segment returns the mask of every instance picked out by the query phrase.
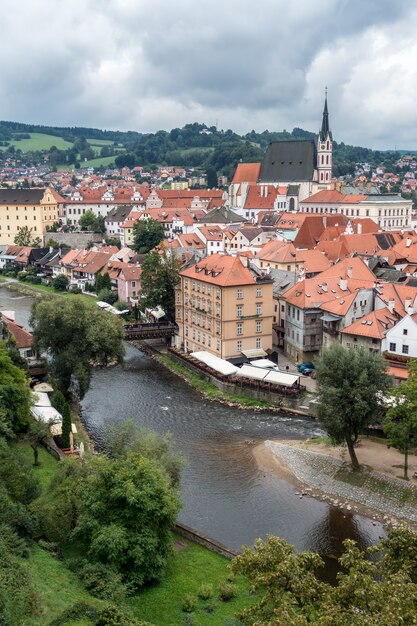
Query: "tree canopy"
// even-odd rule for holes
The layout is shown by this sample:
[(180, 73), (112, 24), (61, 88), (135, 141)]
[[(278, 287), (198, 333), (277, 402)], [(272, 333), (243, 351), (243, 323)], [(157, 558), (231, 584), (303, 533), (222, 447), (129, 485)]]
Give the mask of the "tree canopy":
[(116, 317), (100, 310), (92, 304), (85, 303), (81, 298), (75, 296), (70, 299), (57, 299), (45, 300), (35, 303), (32, 311), (31, 322), (33, 329), (34, 346), (37, 350), (46, 352), (50, 358), (49, 366), (51, 374), (56, 380), (61, 390), (66, 394), (70, 388), (72, 383), (76, 383), (76, 390), (80, 397), (84, 396), (89, 387), (92, 365), (102, 367), (122, 360), (124, 355), (123, 336), (123, 329), (121, 321)]
[(14, 238), (14, 242), (16, 245), (25, 246), (40, 247), (42, 240), (38, 236), (34, 237), (33, 229), (26, 226), (22, 226)]
[(103, 216), (97, 216), (90, 210), (88, 210), (80, 217), (79, 222), (80, 227), (84, 230), (90, 230), (96, 233), (105, 233), (105, 225)]
[(29, 389), (24, 371), (15, 365), (7, 351), (6, 344), (0, 340), (0, 412), (8, 428), (15, 433), (19, 432), (22, 428), (28, 424), (30, 403), (30, 394)]
[(404, 478), (408, 479), (408, 455), (411, 447), (415, 447), (417, 440), (417, 361), (413, 359), (410, 363), (408, 370), (408, 379), (403, 382), (391, 391), (390, 396), (393, 403), (388, 410), (384, 422), (384, 431), (390, 444), (404, 454)]
[(147, 253), (158, 245), (165, 237), (164, 229), (161, 223), (153, 219), (149, 218), (144, 220), (138, 220), (133, 227), (133, 243), (132, 245), (133, 249), (139, 253), (143, 254)]
[(381, 393), (390, 385), (390, 379), (386, 374), (386, 367), (382, 358), (379, 354), (367, 352), (361, 349), (351, 350), (342, 347), (338, 342), (323, 351), (317, 366), (317, 385), (318, 397), (317, 414), (320, 422), (335, 444), (346, 443), (351, 459), (353, 469), (359, 469), (359, 465), (355, 451), (354, 446), (360, 434), (380, 412), (380, 403)]
[(179, 281), (179, 272), (181, 261), (172, 255), (168, 255), (164, 248), (160, 254), (158, 251), (153, 251), (147, 255), (142, 265), (141, 284), (141, 293), (143, 300), (145, 306), (153, 308), (159, 305), (165, 312), (168, 319), (173, 320), (175, 317), (175, 287)]
[(362, 552), (353, 540), (344, 541), (344, 553), (339, 559), (341, 570), (337, 576), (337, 585), (332, 585), (319, 579), (318, 570), (325, 564), (320, 556), (312, 551), (295, 552), (295, 548), (278, 537), (269, 537), (267, 541), (257, 540), (253, 549), (246, 548), (232, 563), (232, 571), (246, 577), (258, 598), (254, 604), (237, 615), (243, 623), (252, 626), (306, 626), (313, 624), (320, 626), (394, 626), (417, 624), (417, 587), (416, 583), (417, 561), (417, 534), (406, 528), (389, 531), (387, 539)]

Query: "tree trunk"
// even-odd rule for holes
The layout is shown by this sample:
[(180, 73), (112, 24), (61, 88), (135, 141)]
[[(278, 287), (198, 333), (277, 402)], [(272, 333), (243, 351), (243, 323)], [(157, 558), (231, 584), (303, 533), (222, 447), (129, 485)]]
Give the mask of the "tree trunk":
[(354, 441), (348, 436), (346, 439), (348, 449), (351, 460), (352, 470), (354, 471), (358, 471), (360, 470), (360, 466), (358, 461), (354, 447)]
[(404, 479), (407, 480), (408, 480), (408, 445), (406, 445), (404, 453)]
[(33, 446), (32, 446), (34, 454), (34, 466), (38, 466), (39, 465), (38, 458), (38, 448)]

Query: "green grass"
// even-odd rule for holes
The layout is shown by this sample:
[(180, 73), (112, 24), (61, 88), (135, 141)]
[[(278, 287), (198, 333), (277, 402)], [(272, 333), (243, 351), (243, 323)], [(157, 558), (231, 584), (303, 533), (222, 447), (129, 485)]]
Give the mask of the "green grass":
[[(64, 611), (74, 604), (80, 602), (87, 602), (96, 606), (101, 605), (100, 601), (90, 595), (83, 587), (76, 574), (67, 569), (64, 563), (35, 544), (32, 549), (30, 556), (26, 563), (29, 569), (33, 583), (39, 598), (38, 615), (26, 619), (25, 626), (43, 626), (59, 616)], [(87, 624), (90, 622), (79, 620), (73, 624)]]
[[(233, 583), (237, 591), (236, 597), (228, 602), (222, 602), (218, 597), (218, 583), (226, 580), (229, 573), (229, 561), (225, 558), (207, 550), (196, 544), (187, 542), (187, 547), (175, 553), (175, 557), (171, 563), (164, 579), (159, 585), (146, 589), (139, 594), (128, 599), (127, 605), (137, 617), (151, 622), (158, 626), (182, 626), (186, 614), (182, 610), (183, 597), (187, 594), (191, 594), (196, 600), (196, 609), (192, 613), (195, 623), (199, 626), (224, 624), (227, 620), (231, 620), (237, 612), (250, 604), (252, 599), (248, 591), (248, 587), (243, 578), (237, 577)], [(213, 597), (206, 602), (197, 597), (197, 593), (202, 583), (209, 583), (213, 585)], [(208, 604), (215, 604), (215, 610), (211, 613), (206, 613), (204, 607)], [(184, 538), (178, 538), (184, 543)]]
[[(27, 283), (23, 281), (19, 281), (18, 283), (9, 283), (7, 286), (9, 289), (30, 295), (34, 292), (42, 293), (57, 297), (73, 297), (76, 295), (82, 299), (86, 303), (93, 304), (96, 302), (96, 298), (94, 296), (90, 296), (83, 294), (74, 294), (68, 291), (63, 291), (63, 292), (55, 290), (52, 286), (31, 284)], [(0, 282), (5, 282), (2, 278)]]
[(94, 146), (100, 146), (100, 147), (113, 145), (115, 143), (111, 140), (105, 140), (99, 139), (89, 138), (86, 140), (89, 145)]
[[(39, 454), (39, 466), (33, 466), (33, 470), (38, 479), (42, 489), (44, 489), (48, 486), (56, 471), (58, 461), (42, 447), (38, 448)], [(29, 462), (33, 465), (34, 457), (33, 451), (29, 444), (25, 441), (19, 441), (16, 445), (22, 454), (26, 457)]]
[[(14, 141), (8, 142), (17, 149), (20, 149), (25, 152), (30, 151), (34, 151), (49, 150), (52, 146), (56, 146), (60, 150), (72, 148), (73, 144), (59, 137), (51, 135), (38, 133), (30, 133), (30, 139), (23, 139), (19, 141)], [(6, 146), (0, 146), (0, 150), (7, 150)]]
[(173, 372), (183, 377), (198, 391), (208, 398), (214, 400), (223, 400), (250, 407), (273, 408), (277, 407), (263, 400), (252, 398), (242, 395), (223, 392), (212, 384), (188, 369), (185, 365), (179, 364), (167, 355), (159, 354), (155, 357)]
[(96, 168), (101, 166), (105, 166), (114, 165), (115, 156), (109, 156), (107, 157), (102, 157), (80, 162), (80, 167), (83, 168), (92, 167)]

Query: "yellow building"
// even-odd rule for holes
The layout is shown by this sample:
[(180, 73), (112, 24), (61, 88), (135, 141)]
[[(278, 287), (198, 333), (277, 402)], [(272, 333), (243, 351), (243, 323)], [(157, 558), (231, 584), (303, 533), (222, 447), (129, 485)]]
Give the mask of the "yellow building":
[(273, 281), (259, 271), (247, 266), (247, 258), (217, 254), (213, 254), (180, 273), (180, 284), (176, 293), (176, 321), (179, 327), (179, 332), (175, 339), (177, 347), (189, 352), (198, 351), (207, 351), (223, 359), (241, 357), (243, 352), (250, 350), (272, 350), (273, 297), (272, 292)]
[(59, 220), (59, 212), (62, 207), (64, 200), (54, 189), (48, 188), (10, 189), (0, 189), (0, 244), (3, 245), (13, 244), (16, 236), (21, 228), (25, 226), (32, 230), (33, 237), (39, 237), (44, 241), (44, 235), (53, 224)]

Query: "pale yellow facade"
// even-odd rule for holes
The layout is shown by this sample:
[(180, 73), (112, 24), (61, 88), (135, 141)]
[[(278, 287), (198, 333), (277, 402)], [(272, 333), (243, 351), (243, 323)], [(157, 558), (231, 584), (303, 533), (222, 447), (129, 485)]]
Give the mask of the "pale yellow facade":
[(33, 237), (39, 237), (44, 241), (45, 235), (48, 230), (53, 224), (59, 220), (59, 204), (50, 188), (47, 188), (43, 190), (43, 195), (39, 201), (30, 203), (30, 194), (27, 195), (28, 202), (25, 202), (22, 194), (22, 202), (18, 199), (21, 194), (17, 194), (14, 199), (10, 193), (10, 199), (0, 199), (0, 245), (13, 245), (16, 236), (21, 228), (25, 226), (32, 230)]
[(200, 351), (207, 351), (223, 359), (242, 357), (242, 351), (256, 349), (272, 350), (272, 333), (273, 311), (272, 281), (262, 280), (255, 283), (236, 286), (220, 286), (201, 280), (181, 276), (180, 284), (176, 293), (176, 321), (179, 327), (179, 332), (175, 339), (177, 347), (189, 352)]

